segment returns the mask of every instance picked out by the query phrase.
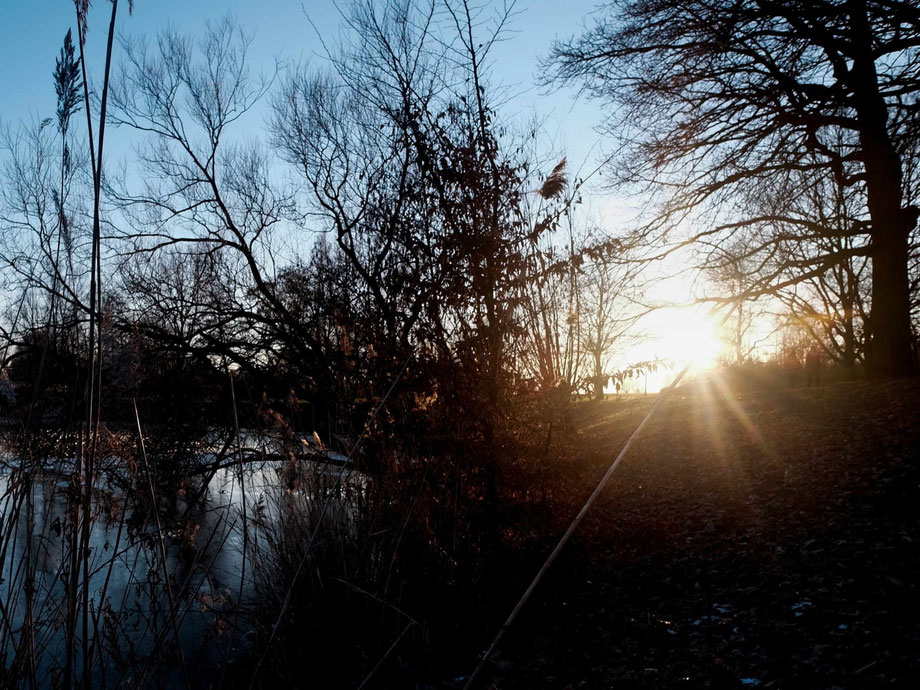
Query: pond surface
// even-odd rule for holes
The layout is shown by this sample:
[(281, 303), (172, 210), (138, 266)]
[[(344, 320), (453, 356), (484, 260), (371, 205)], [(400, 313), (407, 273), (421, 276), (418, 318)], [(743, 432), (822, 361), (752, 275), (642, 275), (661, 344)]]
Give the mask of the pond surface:
[[(317, 512), (327, 496), (332, 506), (325, 518), (342, 523), (353, 512), (356, 475), (333, 465), (321, 465), (305, 457), (285, 462), (278, 460), (235, 462), (229, 457), (222, 467), (204, 472), (202, 478), (184, 481), (170, 490), (155, 488), (157, 512), (150, 510), (150, 485), (143, 474), (136, 474), (133, 482), (97, 479), (89, 558), (89, 639), (94, 660), (93, 685), (109, 687), (168, 684), (212, 677), (229, 661), (243, 660), (252, 653), (256, 622), (265, 622), (265, 610), (256, 616), (257, 584), (260, 574), (259, 548), (266, 548), (293, 513)], [(15, 658), (27, 659), (29, 621), (33, 622), (34, 674), (42, 687), (61, 677), (66, 652), (67, 584), (72, 566), (73, 502), (68, 500), (73, 461), (44, 462), (32, 471), (7, 451), (0, 454), (0, 653), (3, 667), (10, 668)], [(77, 615), (77, 673), (81, 664), (82, 616)], [(101, 464), (112, 468), (127, 465), (114, 457)], [(328, 491), (342, 471), (344, 480), (335, 492)], [(204, 466), (215, 459), (210, 454), (199, 459)], [(170, 669), (147, 674), (147, 668)]]

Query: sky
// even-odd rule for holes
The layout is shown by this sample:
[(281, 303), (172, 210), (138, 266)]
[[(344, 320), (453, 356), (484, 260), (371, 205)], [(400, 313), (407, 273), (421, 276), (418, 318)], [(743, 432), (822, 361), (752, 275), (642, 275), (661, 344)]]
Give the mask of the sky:
[[(554, 40), (578, 35), (595, 8), (596, 0), (534, 0), (518, 3), (505, 41), (495, 47), (492, 66), (493, 80), (516, 96), (507, 105), (506, 115), (527, 117), (535, 114), (547, 118), (547, 133), (556, 148), (565, 151), (572, 165), (591, 159), (598, 140), (593, 128), (602, 119), (599, 105), (576, 99), (573, 89), (547, 94), (535, 84), (540, 60), (548, 54)], [(322, 47), (316, 29), (327, 39), (335, 36), (340, 25), (339, 11), (332, 0), (276, 0), (213, 2), (202, 0), (135, 0), (132, 15), (127, 14), (128, 2), (119, 3), (117, 27), (119, 36), (155, 35), (162, 28), (173, 27), (193, 36), (202, 34), (207, 22), (229, 15), (254, 34), (249, 63), (254, 71), (272, 72), (277, 58), (296, 63), (322, 61)], [(74, 26), (74, 6), (70, 0), (44, 0), (40, 2), (19, 2), (0, 0), (0, 80), (5, 98), (0, 106), (0, 122), (15, 127), (19, 122), (53, 116), (56, 103), (50, 77), (66, 31)], [(95, 0), (90, 11), (87, 47), (91, 74), (101, 78), (110, 4), (104, 0)]]

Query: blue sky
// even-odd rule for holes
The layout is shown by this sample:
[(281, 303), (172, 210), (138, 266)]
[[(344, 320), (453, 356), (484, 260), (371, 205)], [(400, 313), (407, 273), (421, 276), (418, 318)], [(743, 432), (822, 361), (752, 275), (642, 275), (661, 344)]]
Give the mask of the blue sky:
[[(600, 109), (593, 104), (575, 102), (572, 91), (543, 95), (534, 83), (539, 60), (549, 52), (553, 40), (578, 34), (594, 8), (597, 0), (533, 0), (518, 3), (507, 40), (496, 47), (493, 57), (493, 80), (509, 87), (510, 92), (519, 95), (506, 106), (512, 116), (546, 118), (546, 134), (555, 147), (567, 153), (573, 165), (590, 157), (597, 138), (592, 129), (600, 120)], [(332, 0), (277, 0), (214, 2), (203, 0), (135, 0), (133, 14), (129, 17), (125, 0), (120, 3), (118, 25), (120, 35), (152, 34), (169, 25), (191, 35), (201, 34), (207, 21), (229, 14), (255, 34), (250, 54), (252, 68), (270, 71), (278, 57), (294, 62), (321, 60), (321, 47), (307, 14), (325, 37), (334, 36), (339, 27), (339, 14)], [(40, 2), (19, 2), (0, 0), (0, 80), (5, 98), (0, 105), (0, 123), (15, 127), (20, 121), (53, 116), (55, 105), (51, 74), (66, 31), (74, 25), (73, 3), (69, 0), (44, 0)], [(91, 9), (88, 48), (91, 75), (101, 78), (110, 4), (104, 0), (95, 0)], [(115, 144), (114, 156), (125, 154)]]

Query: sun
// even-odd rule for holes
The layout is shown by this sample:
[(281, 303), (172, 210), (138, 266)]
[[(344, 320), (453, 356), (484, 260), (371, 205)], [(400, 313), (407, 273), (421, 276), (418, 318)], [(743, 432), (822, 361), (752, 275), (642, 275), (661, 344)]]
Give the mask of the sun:
[(645, 359), (656, 359), (665, 363), (670, 368), (678, 369), (689, 363), (693, 369), (702, 370), (713, 368), (717, 363), (725, 347), (724, 342), (719, 338), (717, 325), (709, 317), (707, 310), (696, 307), (672, 307), (661, 309), (651, 313), (642, 321), (641, 328), (646, 342), (642, 349)]
[(693, 310), (684, 309), (682, 310), (670, 310), (668, 317), (659, 327), (657, 350), (662, 358), (680, 366), (690, 364), (693, 369), (702, 370), (713, 368), (717, 363), (725, 345), (718, 336), (716, 326), (708, 317)]
[(648, 313), (636, 325), (637, 343), (623, 353), (621, 361), (629, 363), (646, 362), (657, 362), (659, 366), (653, 367), (643, 373), (637, 385), (640, 391), (655, 393), (669, 385), (680, 370), (688, 364), (693, 372), (701, 372), (715, 368), (726, 351), (726, 344), (719, 336), (718, 324), (709, 316), (709, 310), (703, 306), (664, 307)]

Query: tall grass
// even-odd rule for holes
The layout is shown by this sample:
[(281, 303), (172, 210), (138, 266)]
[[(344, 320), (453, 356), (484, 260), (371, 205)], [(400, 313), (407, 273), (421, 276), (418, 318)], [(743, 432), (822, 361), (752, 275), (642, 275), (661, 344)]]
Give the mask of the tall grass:
[[(207, 589), (215, 578), (210, 569), (232, 533), (237, 506), (211, 501), (194, 474), (186, 474), (182, 487), (163, 485), (157, 476), (158, 466), (183, 455), (191, 459), (202, 452), (186, 439), (158, 440), (151, 458), (139, 431), (100, 429), (100, 464), (93, 480), (92, 525), (87, 551), (74, 558), (72, 551), (82, 524), (83, 497), (73, 478), (76, 463), (74, 435), (36, 432), (28, 437), (13, 432), (1, 440), (6, 453), (0, 468), (0, 551), (0, 686), (19, 687), (67, 686), (75, 677), (92, 679), (92, 686), (101, 687), (131, 678), (144, 679), (151, 684), (175, 680), (175, 669), (182, 669), (185, 648), (200, 651), (205, 645), (189, 645), (189, 629), (205, 630), (222, 611), (214, 612), (206, 602), (222, 600)], [(76, 559), (87, 578), (81, 582), (88, 605), (73, 607), (72, 565)], [(70, 606), (86, 619), (73, 638), (66, 626)], [(88, 653), (75, 655), (71, 676), (67, 674), (66, 646), (71, 644)], [(210, 467), (226, 460), (218, 450), (202, 473), (213, 476)], [(192, 626), (183, 624), (191, 614), (201, 619)]]

